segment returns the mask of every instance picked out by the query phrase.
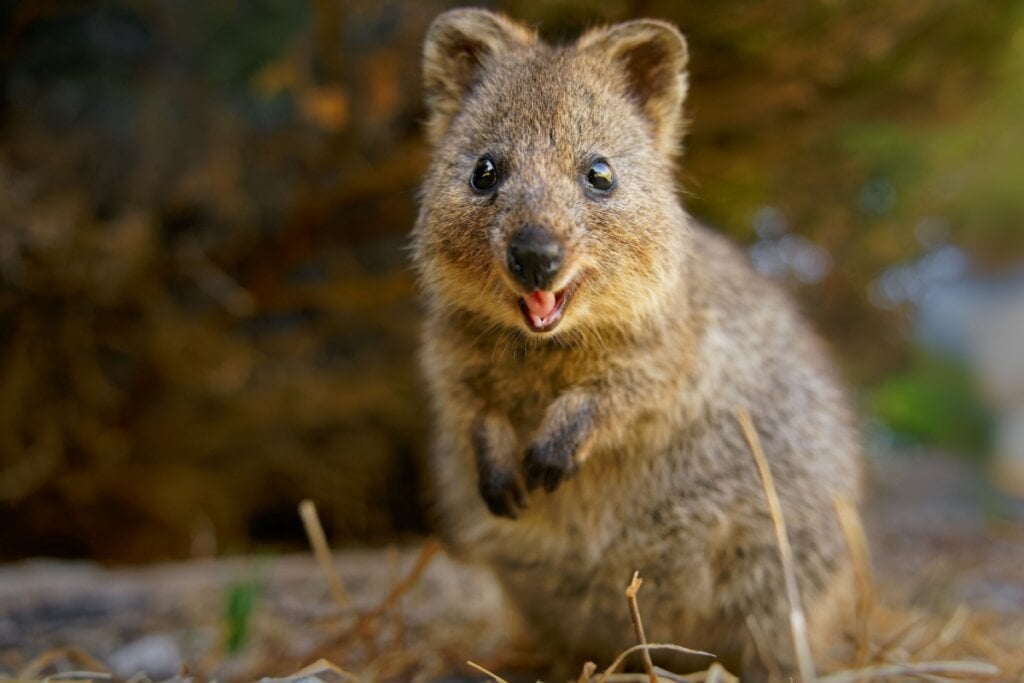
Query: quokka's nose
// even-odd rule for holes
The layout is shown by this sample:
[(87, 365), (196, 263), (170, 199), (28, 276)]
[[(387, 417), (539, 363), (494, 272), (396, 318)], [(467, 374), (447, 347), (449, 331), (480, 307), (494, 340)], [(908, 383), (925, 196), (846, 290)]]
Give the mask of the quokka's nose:
[(512, 275), (530, 291), (549, 289), (562, 264), (563, 249), (560, 243), (545, 229), (535, 226), (526, 226), (517, 233), (510, 242), (507, 254), (507, 264)]

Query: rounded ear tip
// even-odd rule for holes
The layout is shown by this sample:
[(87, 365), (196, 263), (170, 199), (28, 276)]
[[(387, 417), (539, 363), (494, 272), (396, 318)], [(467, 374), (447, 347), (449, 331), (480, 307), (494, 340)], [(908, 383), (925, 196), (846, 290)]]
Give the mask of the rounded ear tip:
[(447, 10), (437, 15), (432, 22), (432, 25), (441, 25), (453, 22), (458, 22), (477, 19), (493, 18), (497, 16), (494, 12), (485, 9), (473, 7), (461, 7)]
[(472, 23), (474, 19), (478, 20), (484, 18), (480, 15), (487, 15), (492, 14), (488, 11), (477, 8), (453, 8), (445, 11), (439, 14), (432, 20), (426, 33), (428, 39), (439, 34), (450, 26), (468, 25)]
[(580, 39), (579, 46), (584, 47), (605, 42), (610, 38), (627, 38), (629, 43), (652, 42), (660, 44), (675, 54), (680, 70), (687, 65), (689, 58), (689, 48), (685, 37), (676, 25), (666, 20), (650, 18), (641, 18), (590, 31)]
[(641, 19), (636, 21), (637, 24), (650, 32), (650, 39), (662, 41), (667, 45), (671, 45), (678, 49), (681, 61), (684, 65), (688, 60), (688, 44), (684, 35), (675, 24), (665, 20), (657, 19)]
[(480, 31), (486, 34), (499, 33), (514, 36), (519, 42), (528, 43), (535, 39), (535, 32), (497, 12), (477, 7), (461, 7), (447, 10), (438, 15), (431, 23), (426, 34), (428, 42), (433, 37), (437, 36), (450, 29), (470, 36)]

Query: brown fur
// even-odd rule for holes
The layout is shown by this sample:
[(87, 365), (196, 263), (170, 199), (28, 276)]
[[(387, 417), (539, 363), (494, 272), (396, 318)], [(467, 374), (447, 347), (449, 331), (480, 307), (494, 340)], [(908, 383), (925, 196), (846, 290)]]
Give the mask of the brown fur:
[[(448, 539), (458, 551), (491, 567), (542, 643), (574, 667), (586, 657), (605, 662), (634, 641), (622, 592), (634, 569), (646, 577), (641, 599), (650, 638), (711, 650), (749, 673), (759, 668), (747, 621), (754, 618), (781, 667), (794, 664), (781, 567), (759, 478), (734, 416), (741, 405), (750, 411), (775, 474), (798, 565), (798, 579), (819, 654), (837, 639), (837, 623), (851, 590), (848, 562), (831, 506), (834, 496), (858, 499), (860, 460), (850, 415), (822, 348), (778, 288), (752, 272), (739, 251), (686, 216), (673, 185), (673, 158), (681, 133), (687, 54), (683, 37), (667, 23), (643, 20), (590, 31), (572, 46), (548, 46), (522, 25), (483, 10), (454, 10), (435, 19), (424, 46), (429, 135), (435, 152), (414, 233), (415, 260), (428, 309), (422, 356), (437, 415), (433, 465), (438, 511)], [(544, 226), (564, 245), (565, 257), (555, 287), (575, 290), (558, 327), (549, 333), (530, 332), (516, 304), (525, 293), (508, 271), (505, 257), (512, 234), (527, 224)], [(467, 182), (479, 157), (487, 152), (500, 161), (503, 179), (495, 194), (476, 195)], [(608, 159), (619, 183), (610, 195), (594, 198), (583, 189), (586, 168), (595, 155)]]

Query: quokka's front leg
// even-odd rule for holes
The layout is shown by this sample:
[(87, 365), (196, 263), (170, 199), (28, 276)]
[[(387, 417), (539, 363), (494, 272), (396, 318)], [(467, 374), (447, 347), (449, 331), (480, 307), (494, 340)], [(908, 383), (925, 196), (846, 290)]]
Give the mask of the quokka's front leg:
[(495, 515), (515, 519), (527, 505), (525, 492), (520, 474), (517, 437), (509, 420), (501, 415), (484, 412), (474, 421), (471, 438), (478, 478), (478, 489), (489, 510)]
[(668, 402), (663, 397), (677, 390), (679, 380), (673, 375), (651, 370), (652, 364), (622, 359), (621, 364), (594, 381), (567, 390), (548, 406), (537, 432), (523, 459), (523, 474), (528, 492), (541, 487), (550, 492), (575, 473), (586, 461), (596, 443), (609, 438), (620, 438), (638, 416), (656, 406)]
[(597, 402), (594, 396), (583, 390), (574, 390), (564, 394), (552, 402), (546, 411), (536, 437), (525, 453), (523, 470), (526, 486), (530, 492), (541, 486), (547, 491), (553, 491), (566, 479), (572, 476), (586, 459), (595, 432), (597, 413)]

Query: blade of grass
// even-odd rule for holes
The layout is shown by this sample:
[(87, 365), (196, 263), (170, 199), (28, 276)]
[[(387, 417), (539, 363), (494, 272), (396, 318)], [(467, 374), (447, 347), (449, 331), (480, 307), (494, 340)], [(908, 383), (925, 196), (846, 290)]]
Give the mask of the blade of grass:
[(311, 547), (325, 577), (335, 602), (342, 607), (346, 606), (351, 602), (351, 598), (335, 568), (331, 551), (317, 513), (315, 505), (312, 500), (306, 499), (299, 504), (299, 512)]
[(747, 410), (740, 407), (737, 411), (737, 418), (749, 447), (760, 475), (767, 500), (783, 568), (786, 594), (790, 605), (790, 621), (799, 672), (804, 683), (813, 683), (817, 680), (807, 632), (807, 622), (801, 603), (796, 579), (792, 549), (789, 542), (780, 502), (769, 465), (762, 449), (758, 435)]

